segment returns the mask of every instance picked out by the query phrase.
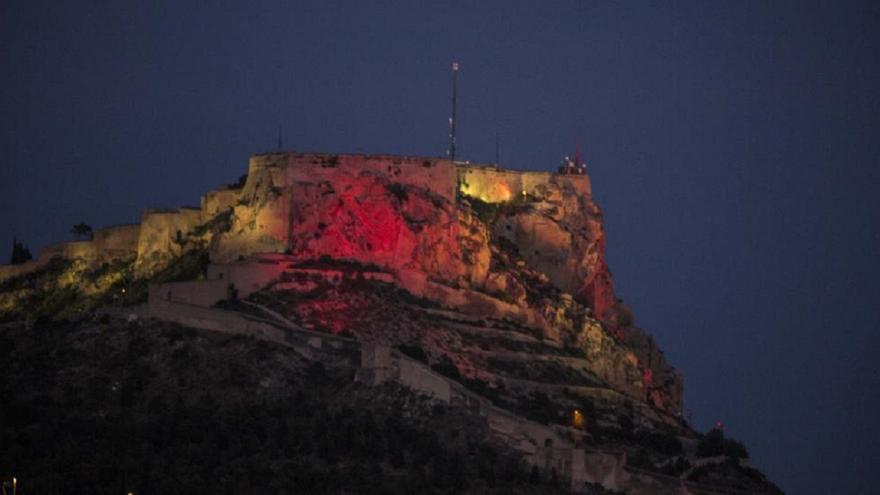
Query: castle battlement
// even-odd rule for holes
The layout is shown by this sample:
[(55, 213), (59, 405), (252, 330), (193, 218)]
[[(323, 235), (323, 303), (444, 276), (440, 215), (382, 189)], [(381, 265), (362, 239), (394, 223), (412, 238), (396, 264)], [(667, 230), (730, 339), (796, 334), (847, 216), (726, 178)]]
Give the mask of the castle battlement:
[(382, 154), (337, 154), (279, 152), (253, 155), (249, 162), (249, 174), (255, 177), (272, 176), (275, 184), (282, 180), (288, 184), (304, 181), (329, 180), (344, 175), (354, 176), (374, 172), (386, 174), (394, 181), (427, 189), (451, 201), (462, 195), (478, 198), (485, 202), (494, 203), (509, 201), (518, 194), (540, 195), (540, 189), (551, 183), (556, 183), (570, 188), (585, 197), (591, 197), (591, 186), (589, 176), (585, 174), (561, 174), (553, 172), (509, 170), (492, 165), (447, 160), (443, 158), (406, 156)]

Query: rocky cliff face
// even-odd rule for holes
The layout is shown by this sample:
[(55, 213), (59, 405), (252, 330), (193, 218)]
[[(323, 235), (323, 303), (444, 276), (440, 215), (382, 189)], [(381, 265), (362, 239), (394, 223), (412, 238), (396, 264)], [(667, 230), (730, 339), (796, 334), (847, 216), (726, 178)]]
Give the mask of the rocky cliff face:
[(588, 177), (499, 171), (490, 168), (456, 167), (449, 162), (381, 157), (342, 157), (330, 155), (269, 155), (252, 162), (250, 175), (231, 217), (231, 229), (212, 239), (211, 260), (226, 262), (257, 252), (286, 252), (302, 263), (323, 260), (354, 262), (394, 274), (401, 287), (449, 307), (463, 308), (535, 326), (548, 338), (563, 345), (580, 347), (589, 355), (590, 371), (624, 393), (673, 414), (681, 412), (681, 380), (646, 334), (636, 328), (616, 300), (604, 254), (605, 240), (601, 211), (591, 197)]
[[(553, 285), (588, 305), (599, 320), (615, 322), (615, 301), (610, 274), (604, 259), (605, 240), (600, 209), (590, 198), (588, 177), (525, 173), (536, 177), (523, 181), (520, 173), (484, 170), (476, 177), (470, 176), (471, 167), (457, 167), (448, 162), (390, 158), (269, 155), (253, 165), (238, 205), (233, 208), (233, 227), (212, 245), (212, 259), (225, 262), (250, 253), (288, 251), (305, 260), (322, 256), (371, 263), (396, 272), (417, 271), (434, 280), (455, 286), (482, 289), (496, 287), (503, 276), (490, 273), (492, 239), (516, 246), (523, 260), (550, 280)], [(425, 179), (412, 171), (448, 169)]]
[[(145, 212), (141, 226), (125, 227), (124, 241), (113, 249), (126, 255), (124, 266), (111, 274), (115, 284), (102, 284), (115, 300), (123, 296), (122, 287), (133, 280), (178, 279), (177, 273), (190, 273), (206, 253), (215, 264), (233, 262), (257, 253), (287, 253), (300, 264), (326, 260), (354, 263), (391, 274), (400, 287), (443, 306), (475, 315), (511, 321), (534, 329), (555, 346), (581, 349), (587, 356), (586, 369), (616, 391), (675, 415), (681, 411), (681, 380), (647, 334), (633, 326), (631, 315), (616, 299), (604, 254), (605, 238), (600, 208), (592, 200), (589, 176), (499, 170), (495, 168), (457, 164), (444, 160), (385, 156), (276, 153), (252, 157), (244, 184), (205, 194), (200, 208)], [(92, 273), (104, 274), (109, 252), (101, 242), (85, 242), (90, 256), (68, 255), (84, 267), (81, 273), (66, 272), (65, 298), (76, 298), (77, 281)], [(7, 296), (4, 305), (13, 309), (20, 297)], [(175, 265), (185, 257), (184, 269)], [(66, 244), (65, 253), (75, 253)]]

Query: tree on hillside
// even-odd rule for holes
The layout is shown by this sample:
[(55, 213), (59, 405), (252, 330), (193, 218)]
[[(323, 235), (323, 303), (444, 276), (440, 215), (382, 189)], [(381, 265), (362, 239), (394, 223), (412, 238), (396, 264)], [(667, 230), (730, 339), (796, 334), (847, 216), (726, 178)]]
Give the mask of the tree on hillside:
[(13, 246), (11, 255), (10, 264), (15, 265), (21, 264), (33, 258), (29, 250), (24, 244), (19, 242), (14, 238), (13, 242)]
[(93, 236), (93, 228), (83, 222), (80, 222), (72, 227), (70, 232), (78, 238), (80, 239), (91, 240)]

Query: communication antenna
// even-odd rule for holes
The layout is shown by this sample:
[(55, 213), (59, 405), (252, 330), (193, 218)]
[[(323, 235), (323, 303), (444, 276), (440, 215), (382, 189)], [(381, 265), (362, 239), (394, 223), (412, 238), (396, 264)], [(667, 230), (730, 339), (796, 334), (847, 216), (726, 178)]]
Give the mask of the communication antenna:
[(451, 161), (455, 161), (456, 149), (456, 115), (457, 93), (457, 75), (459, 68), (459, 64), (457, 61), (453, 61), (452, 66), (453, 81), (452, 94), (452, 109), (451, 116), (449, 119), (449, 147), (447, 153)]

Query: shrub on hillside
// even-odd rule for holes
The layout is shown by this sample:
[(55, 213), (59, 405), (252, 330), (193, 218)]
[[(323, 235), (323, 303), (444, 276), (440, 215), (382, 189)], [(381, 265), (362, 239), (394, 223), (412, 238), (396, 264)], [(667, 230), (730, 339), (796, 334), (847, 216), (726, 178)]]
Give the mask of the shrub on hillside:
[(725, 438), (723, 431), (717, 428), (714, 428), (699, 441), (697, 452), (698, 457), (714, 457), (723, 455), (735, 459), (742, 459), (750, 457), (747, 450), (743, 444), (737, 440)]
[(724, 450), (723, 446), (724, 442), (724, 437), (723, 432), (719, 429), (716, 428), (709, 431), (700, 441), (697, 448), (697, 457), (714, 457), (722, 455)]
[(428, 357), (426, 353), (422, 347), (417, 344), (410, 345), (406, 344), (401, 344), (398, 348), (401, 353), (413, 359), (421, 362), (427, 364), (428, 362)]
[(461, 378), (460, 372), (456, 366), (449, 357), (444, 355), (438, 362), (431, 366), (431, 369), (447, 377), (457, 380)]

